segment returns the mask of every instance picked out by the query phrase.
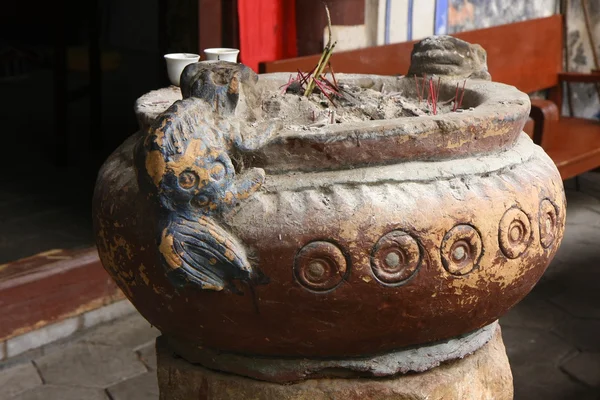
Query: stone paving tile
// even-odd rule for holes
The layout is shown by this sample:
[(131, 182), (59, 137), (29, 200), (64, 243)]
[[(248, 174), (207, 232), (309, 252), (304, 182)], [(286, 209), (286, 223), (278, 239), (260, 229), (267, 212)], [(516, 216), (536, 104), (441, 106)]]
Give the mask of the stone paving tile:
[(31, 362), (27, 362), (27, 363), (6, 368), (0, 369), (0, 400), (7, 400), (12, 398), (20, 393), (36, 387), (43, 383), (35, 367)]
[(10, 400), (110, 400), (103, 389), (99, 389), (68, 386), (44, 385), (26, 392)]
[(576, 354), (576, 350), (574, 346), (550, 332), (546, 330), (539, 330), (528, 328), (507, 327), (502, 328), (503, 337), (511, 367), (515, 368), (537, 364), (559, 367), (557, 366), (570, 355)]
[(546, 364), (533, 363), (528, 365), (513, 366), (511, 362), (515, 392), (514, 400), (596, 400), (598, 393), (571, 379), (554, 366)]
[(149, 372), (107, 388), (112, 400), (159, 400), (159, 391), (156, 372)]
[(580, 176), (580, 181), (581, 191), (588, 195), (595, 197), (600, 199), (600, 174), (596, 172), (588, 172)]
[[(568, 290), (568, 286), (564, 279), (552, 279), (548, 276), (544, 275), (538, 282), (528, 296), (533, 297), (549, 300), (554, 297)], [(554, 268), (555, 264), (553, 261), (547, 270)], [(520, 306), (519, 302), (515, 308)]]
[(109, 324), (104, 325), (92, 331), (88, 334), (83, 336), (81, 340), (92, 343), (98, 343), (110, 345), (116, 345), (126, 347), (133, 349), (147, 344), (155, 339), (161, 333), (155, 328), (151, 327), (150, 323), (143, 318), (140, 314), (136, 312), (132, 315)]
[(157, 369), (157, 359), (156, 354), (155, 341), (153, 341), (136, 349), (137, 354), (139, 355), (140, 359), (146, 366), (149, 370), (154, 371)]
[(575, 379), (584, 383), (592, 387), (600, 388), (600, 352), (583, 352), (568, 360), (562, 364), (561, 369), (571, 376)]
[(560, 325), (553, 330), (556, 334), (577, 348), (582, 351), (600, 352), (600, 320), (573, 319)]
[(600, 320), (600, 290), (593, 290), (590, 286), (594, 285), (598, 288), (598, 281), (594, 282), (590, 280), (590, 284), (585, 287), (580, 287), (583, 285), (574, 285), (568, 288), (563, 292), (551, 298), (551, 302), (575, 317), (596, 319)]
[(87, 343), (75, 343), (61, 350), (50, 353), (35, 360), (44, 382), (51, 384), (103, 388), (145, 373), (147, 370), (136, 354), (128, 348)]
[(568, 319), (569, 315), (548, 301), (532, 292), (507, 314), (500, 319), (500, 323), (503, 328), (508, 327), (532, 328), (534, 329), (549, 330)]
[(568, 203), (567, 208), (567, 223), (575, 225), (600, 226), (600, 200), (596, 198), (581, 192), (569, 191), (567, 194)]
[[(598, 255), (597, 251), (598, 237), (600, 237), (600, 227), (582, 226), (575, 226), (567, 224), (564, 237), (560, 247), (552, 263), (553, 264), (565, 264), (568, 268), (566, 273), (573, 274), (575, 270), (587, 269), (594, 265)], [(554, 277), (554, 273), (557, 269), (551, 266), (545, 275), (548, 277)]]

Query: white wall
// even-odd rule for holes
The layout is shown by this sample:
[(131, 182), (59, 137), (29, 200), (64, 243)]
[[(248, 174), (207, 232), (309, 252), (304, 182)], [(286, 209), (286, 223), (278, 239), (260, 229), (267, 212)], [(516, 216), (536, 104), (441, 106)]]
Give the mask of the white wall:
[[(412, 39), (421, 39), (434, 34), (435, 28), (435, 18), (436, 0), (380, 0), (365, 0), (365, 24), (356, 26), (333, 26), (333, 39), (337, 41), (336, 51), (350, 50), (372, 46), (402, 42), (409, 40), (409, 4), (413, 4), (412, 17)], [(327, 38), (327, 30), (324, 30), (324, 37)]]

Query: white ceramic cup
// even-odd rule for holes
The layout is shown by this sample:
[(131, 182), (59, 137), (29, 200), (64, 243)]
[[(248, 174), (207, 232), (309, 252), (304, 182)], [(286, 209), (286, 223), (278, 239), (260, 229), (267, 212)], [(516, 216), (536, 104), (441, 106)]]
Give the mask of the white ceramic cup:
[(183, 70), (187, 65), (198, 62), (200, 58), (199, 54), (185, 53), (172, 53), (164, 55), (166, 61), (167, 69), (168, 76), (171, 83), (176, 86), (180, 86), (180, 77)]
[(210, 48), (204, 50), (205, 55), (207, 60), (218, 60), (232, 62), (236, 63), (238, 58), (239, 50), (231, 48)]

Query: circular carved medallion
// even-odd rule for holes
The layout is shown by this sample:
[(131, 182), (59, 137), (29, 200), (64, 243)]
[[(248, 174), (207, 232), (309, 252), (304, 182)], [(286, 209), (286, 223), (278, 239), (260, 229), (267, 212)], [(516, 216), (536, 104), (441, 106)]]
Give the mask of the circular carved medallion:
[(327, 291), (334, 288), (343, 281), (347, 273), (349, 266), (345, 256), (340, 248), (336, 245), (330, 242), (322, 241), (314, 241), (304, 246), (297, 254), (294, 263), (294, 269), (295, 277), (301, 285), (310, 290), (317, 291)]
[(500, 221), (499, 230), (499, 242), (500, 248), (507, 258), (514, 259), (523, 254), (530, 244), (532, 236), (531, 225), (529, 218), (521, 209), (514, 207), (506, 212)]
[(371, 256), (371, 265), (373, 272), (377, 279), (384, 283), (393, 285), (402, 283), (409, 279), (416, 271), (420, 265), (422, 256), (420, 247), (416, 240), (407, 233), (402, 231), (397, 230), (388, 233), (380, 238), (374, 247)]
[(442, 242), (441, 249), (441, 257), (444, 268), (450, 273), (454, 275), (465, 275), (472, 271), (478, 264), (483, 254), (483, 246), (481, 236), (474, 227), (462, 223), (461, 225), (457, 225), (447, 232)]
[(550, 247), (554, 241), (556, 237), (558, 229), (558, 211), (556, 206), (548, 199), (543, 199), (540, 205), (540, 215), (539, 224), (541, 245), (545, 248)]

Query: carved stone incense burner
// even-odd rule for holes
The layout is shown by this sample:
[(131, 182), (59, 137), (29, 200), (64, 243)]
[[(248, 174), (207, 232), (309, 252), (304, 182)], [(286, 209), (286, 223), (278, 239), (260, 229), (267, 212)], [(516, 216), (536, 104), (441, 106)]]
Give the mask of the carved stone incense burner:
[[(496, 321), (529, 292), (542, 275), (561, 242), (565, 218), (565, 201), (562, 182), (552, 160), (521, 131), (531, 110), (528, 96), (513, 87), (489, 81), (483, 49), (452, 39), (429, 39), (415, 47), (410, 77), (337, 74), (339, 84), (354, 89), (355, 97), (368, 90), (378, 96), (398, 93), (416, 103), (420, 94), (412, 76), (433, 73), (441, 76), (438, 99), (451, 98), (467, 78), (461, 111), (323, 124), (297, 123), (312, 110), (330, 107), (280, 90), (290, 74), (257, 75), (239, 63), (203, 62), (187, 66), (181, 77), (181, 91), (173, 87), (149, 93), (137, 101), (136, 110), (141, 128), (113, 154), (101, 169), (93, 201), (98, 248), (104, 266), (145, 318), (162, 332), (165, 345), (188, 361), (215, 370), (269, 382), (288, 383), (310, 378), (388, 376), (411, 371), (422, 372), (451, 359), (461, 358), (483, 346), (496, 333)], [(285, 119), (291, 106), (301, 119)]]

